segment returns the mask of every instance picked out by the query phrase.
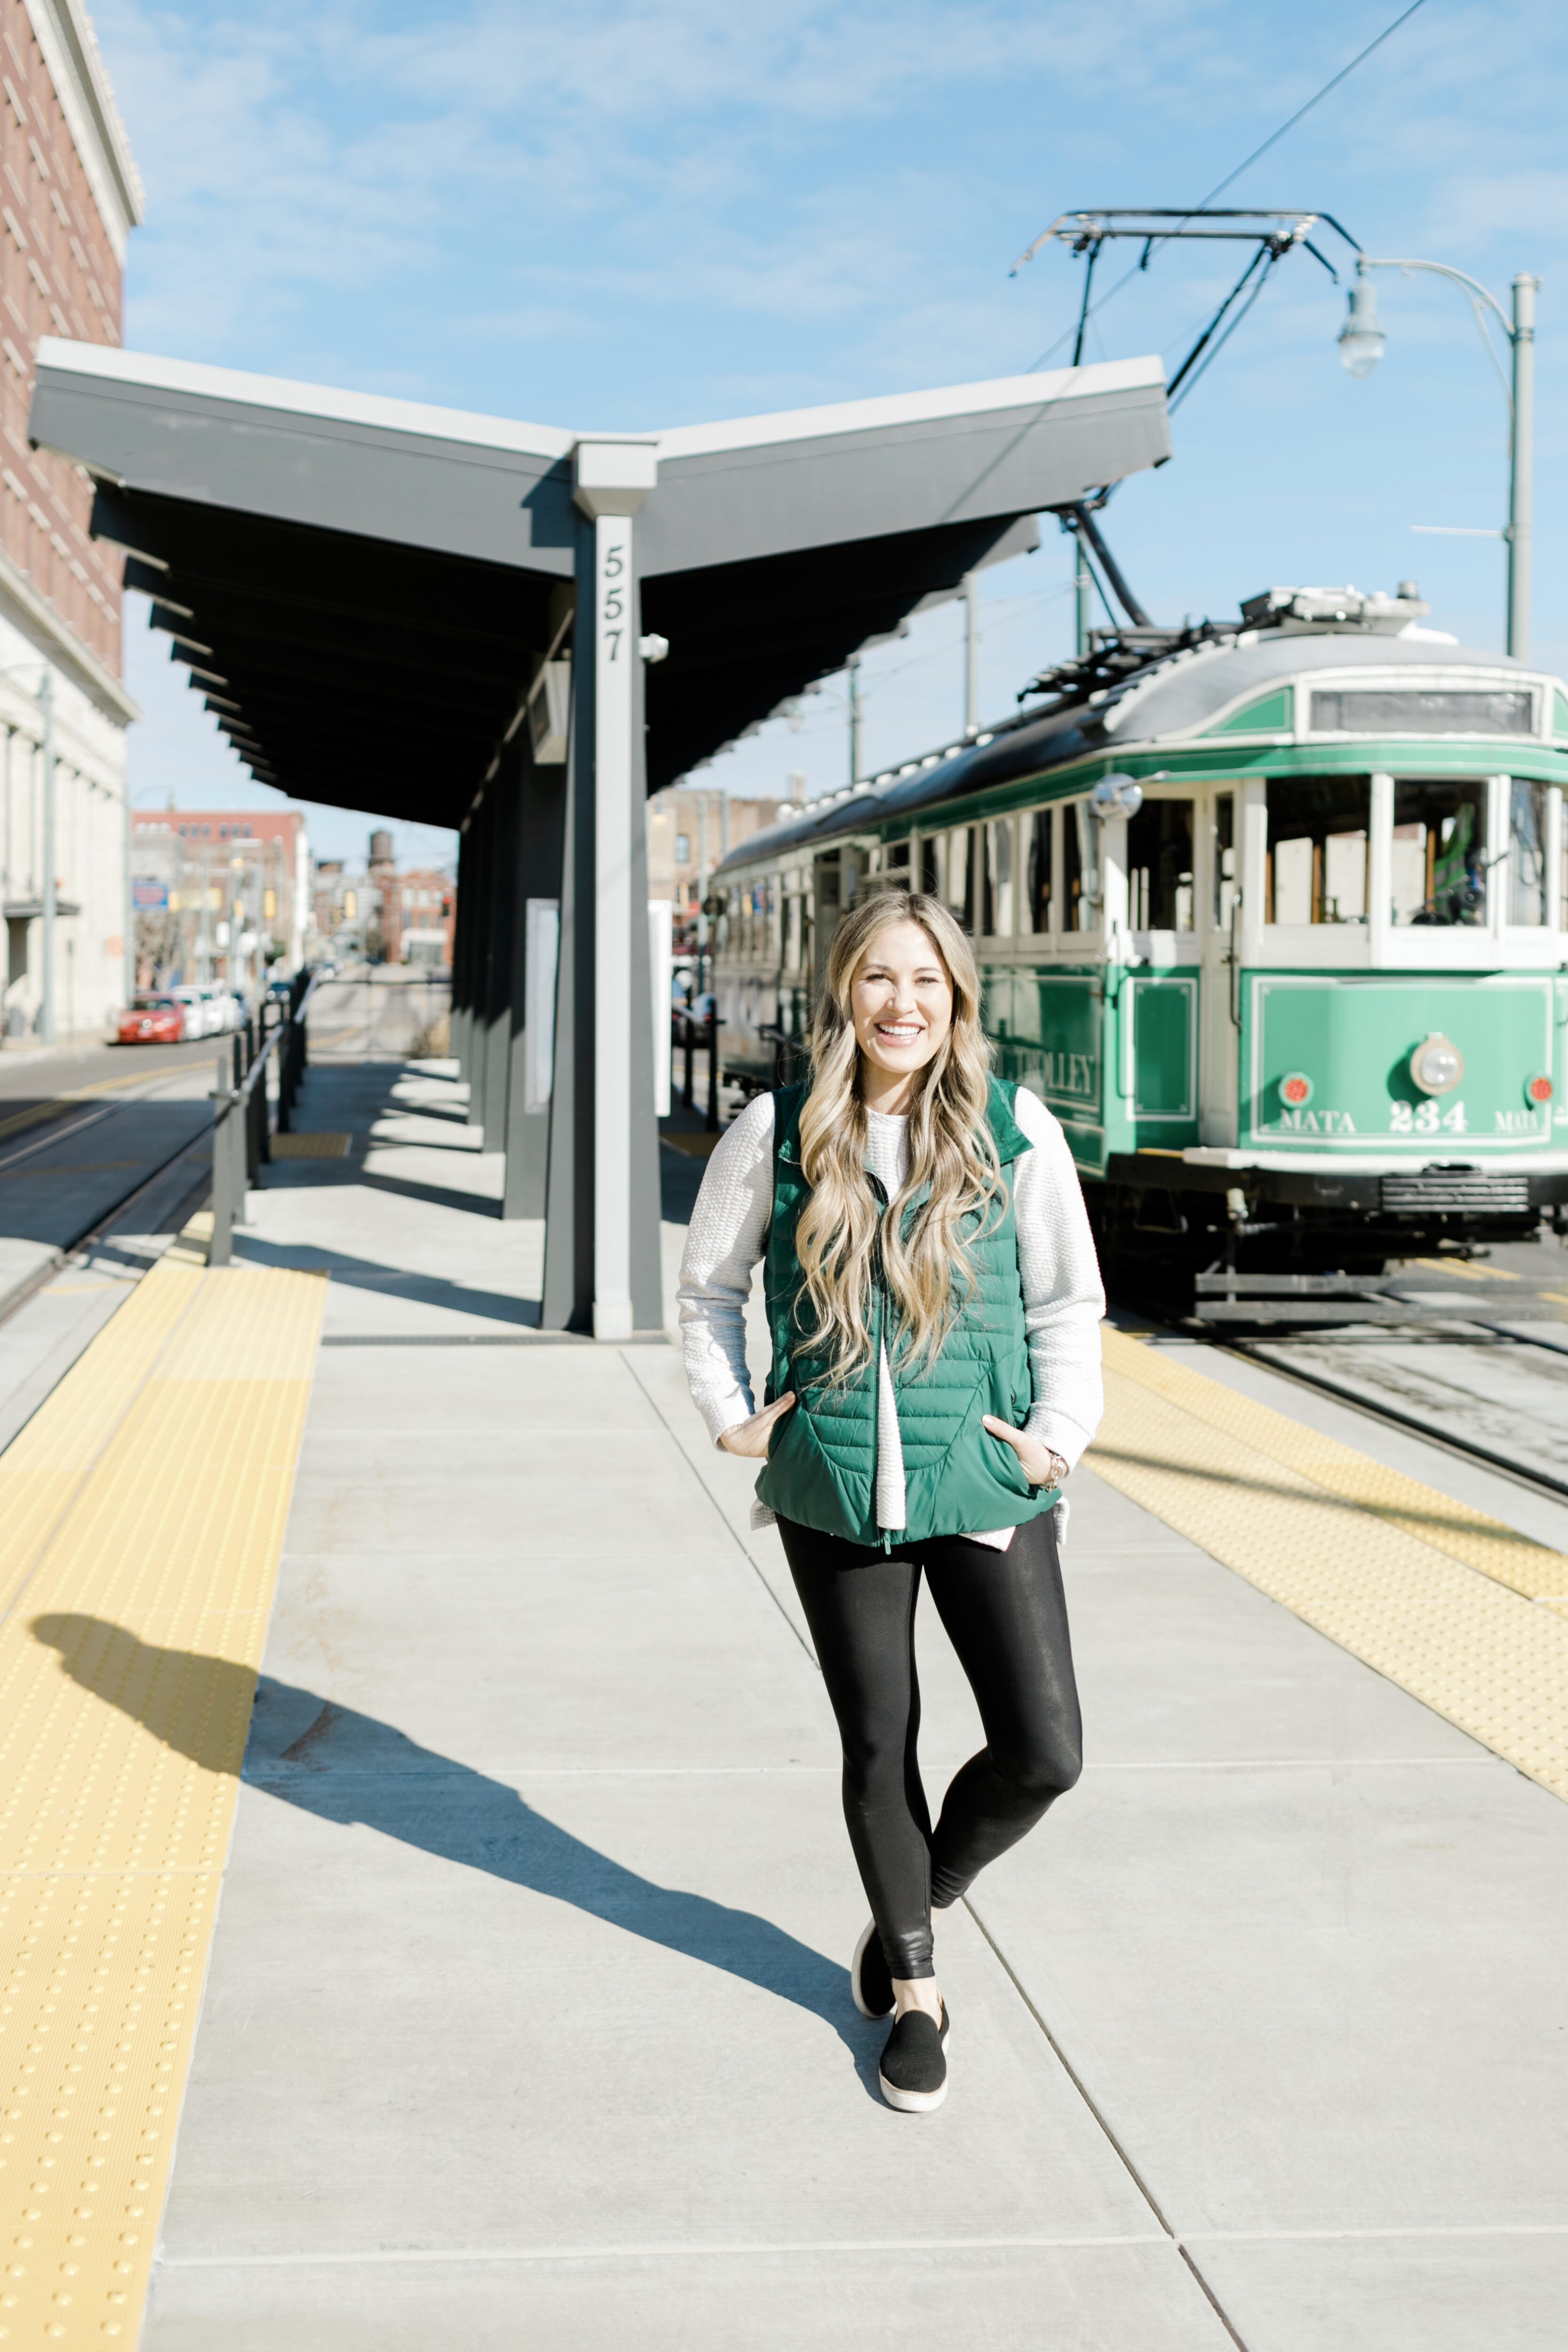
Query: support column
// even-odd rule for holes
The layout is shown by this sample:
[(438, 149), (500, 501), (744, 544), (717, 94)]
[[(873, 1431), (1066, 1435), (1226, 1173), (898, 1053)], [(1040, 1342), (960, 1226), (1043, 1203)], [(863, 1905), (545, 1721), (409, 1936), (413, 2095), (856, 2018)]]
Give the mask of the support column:
[(469, 835), (475, 871), (470, 940), (470, 971), (468, 1039), (468, 1067), (469, 1095), (467, 1123), (471, 1129), (483, 1127), (485, 1108), (491, 931), (491, 895), (494, 884), (493, 833), (494, 802), (488, 786), (474, 811)]
[(578, 444), (574, 455), (579, 623), (574, 667), (572, 744), (565, 812), (542, 1325), (616, 1341), (663, 1324), (647, 895), (643, 685), (634, 519), (657, 479), (656, 443), (607, 437)]
[(459, 835), (456, 887), (457, 896), (453, 941), (449, 1045), (450, 1053), (457, 1062), (459, 1080), (468, 1078), (468, 959), (471, 922), (471, 898), (473, 883), (473, 863), (469, 846), (469, 826), (466, 822)]
[(534, 766), (520, 733), (516, 855), (512, 873), (512, 947), (506, 1160), (501, 1211), (503, 1221), (545, 1215), (550, 1131), (550, 1066), (552, 1059), (566, 781), (564, 765)]
[(514, 911), (513, 886), (518, 827), (518, 782), (515, 770), (502, 771), (489, 783), (486, 798), (491, 812), (488, 983), (484, 1011), (485, 1038), (481, 1118), (486, 1152), (505, 1150), (510, 1055)]

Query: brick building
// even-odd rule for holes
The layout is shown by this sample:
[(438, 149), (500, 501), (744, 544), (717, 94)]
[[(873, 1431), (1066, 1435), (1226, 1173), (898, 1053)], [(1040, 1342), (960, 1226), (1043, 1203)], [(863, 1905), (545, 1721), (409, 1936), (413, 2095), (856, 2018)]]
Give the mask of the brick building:
[(290, 972), (305, 960), (311, 914), (311, 866), (304, 815), (300, 810), (201, 811), (132, 811), (132, 866), (138, 986), (218, 982), (247, 993), (258, 989), (273, 965)]
[(53, 1000), (57, 1033), (96, 1030), (124, 1002), (132, 948), (125, 904), (128, 859), (125, 729), (136, 713), (121, 683), (121, 555), (89, 538), (92, 486), (83, 468), (48, 451), (28, 449), (27, 425), (37, 346), (42, 337), (118, 343), (126, 240), (142, 208), (140, 183), (86, 12), (77, 0), (0, 0), (0, 875), (6, 927), (3, 1034), (16, 1042), (37, 1036), (44, 997), (41, 943), (47, 773), (44, 703), (52, 694), (57, 915)]
[[(768, 799), (745, 799), (679, 784), (651, 796), (647, 811), (648, 893), (650, 897), (672, 901), (678, 935), (689, 931), (706, 886), (706, 879), (726, 854), (773, 824), (791, 803)], [(678, 938), (678, 945), (689, 945), (688, 939)], [(798, 785), (804, 798), (804, 777)]]
[(452, 877), (437, 869), (413, 868), (396, 874), (392, 888), (383, 887), (383, 921), (386, 961), (451, 970), (457, 891)]
[(360, 868), (340, 859), (321, 860), (316, 865), (313, 902), (314, 927), (323, 952), (332, 952), (341, 961), (365, 959), (381, 964), (416, 964), (449, 971), (452, 963), (457, 888), (451, 874), (434, 868), (398, 869), (391, 831), (380, 827), (371, 834), (367, 864)]

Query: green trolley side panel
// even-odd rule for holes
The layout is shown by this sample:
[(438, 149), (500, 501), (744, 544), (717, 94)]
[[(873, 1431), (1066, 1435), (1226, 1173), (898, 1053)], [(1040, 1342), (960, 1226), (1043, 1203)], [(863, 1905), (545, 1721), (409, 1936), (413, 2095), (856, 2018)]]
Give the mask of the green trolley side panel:
[(1139, 975), (1122, 982), (1121, 1021), (1131, 1023), (1131, 1087), (1125, 1085), (1137, 1144), (1177, 1148), (1198, 1141), (1196, 1046), (1199, 979), (1194, 972)]
[[(1549, 975), (1332, 975), (1253, 971), (1244, 975), (1240, 1135), (1245, 1144), (1278, 1149), (1321, 1148), (1330, 1152), (1393, 1149), (1418, 1159), (1458, 1160), (1550, 1143), (1553, 1104), (1533, 1104), (1527, 1091), (1531, 1078), (1553, 1073), (1553, 982)], [(1409, 1068), (1412, 1051), (1434, 1032), (1447, 1036), (1464, 1057), (1463, 1079), (1446, 1095), (1428, 1097), (1414, 1084)], [(1281, 1089), (1288, 1077), (1306, 1079), (1305, 1099), (1288, 1103)]]
[(1106, 1144), (1104, 1118), (1104, 1010), (1102, 983), (1099, 972), (994, 969), (983, 971), (984, 1026), (994, 1045), (996, 1074), (1024, 1085), (1041, 1097), (1063, 1125), (1076, 1161), (1092, 1173), (1103, 1171)]
[(1286, 686), (1245, 706), (1205, 730), (1205, 736), (1212, 738), (1236, 734), (1289, 730), (1294, 727), (1292, 690)]

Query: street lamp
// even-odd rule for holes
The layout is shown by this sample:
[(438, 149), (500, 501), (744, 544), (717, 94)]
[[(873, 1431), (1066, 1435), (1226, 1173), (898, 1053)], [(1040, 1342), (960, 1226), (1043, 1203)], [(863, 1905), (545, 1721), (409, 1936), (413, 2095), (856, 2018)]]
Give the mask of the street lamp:
[(1364, 265), (1361, 265), (1350, 295), (1348, 314), (1338, 341), (1342, 363), (1355, 379), (1365, 379), (1383, 357), (1386, 339), (1378, 317), (1374, 288), (1363, 274)]
[(1489, 310), (1500, 324), (1512, 350), (1511, 386), (1503, 384), (1510, 413), (1510, 519), (1503, 534), (1508, 549), (1507, 651), (1512, 657), (1528, 660), (1531, 621), (1532, 530), (1532, 485), (1535, 300), (1539, 280), (1524, 272), (1512, 278), (1512, 320), (1485, 286), (1452, 266), (1422, 259), (1375, 257), (1358, 252), (1356, 281), (1352, 289), (1346, 320), (1338, 338), (1342, 362), (1353, 376), (1363, 380), (1382, 359), (1386, 341), (1367, 273), (1380, 268), (1428, 272), (1455, 282), (1468, 294), (1488, 351), (1496, 363), (1495, 351), (1487, 331), (1485, 310)]

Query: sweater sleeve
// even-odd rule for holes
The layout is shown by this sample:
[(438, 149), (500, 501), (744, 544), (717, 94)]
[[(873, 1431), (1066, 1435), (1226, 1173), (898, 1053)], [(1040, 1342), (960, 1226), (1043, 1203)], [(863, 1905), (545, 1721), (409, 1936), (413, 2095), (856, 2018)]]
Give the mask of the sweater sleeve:
[(716, 1444), (727, 1430), (752, 1417), (754, 1409), (745, 1351), (745, 1314), (753, 1268), (763, 1254), (772, 1213), (773, 1108), (770, 1094), (758, 1095), (722, 1136), (709, 1160), (688, 1230), (677, 1295), (685, 1369), (690, 1393)]
[(1034, 1402), (1026, 1427), (1074, 1467), (1094, 1434), (1103, 1409), (1099, 1324), (1106, 1309), (1098, 1261), (1076, 1167), (1060, 1124), (1037, 1097), (1020, 1086), (1014, 1105), (1014, 1118), (1033, 1147), (1014, 1167), (1015, 1217)]

